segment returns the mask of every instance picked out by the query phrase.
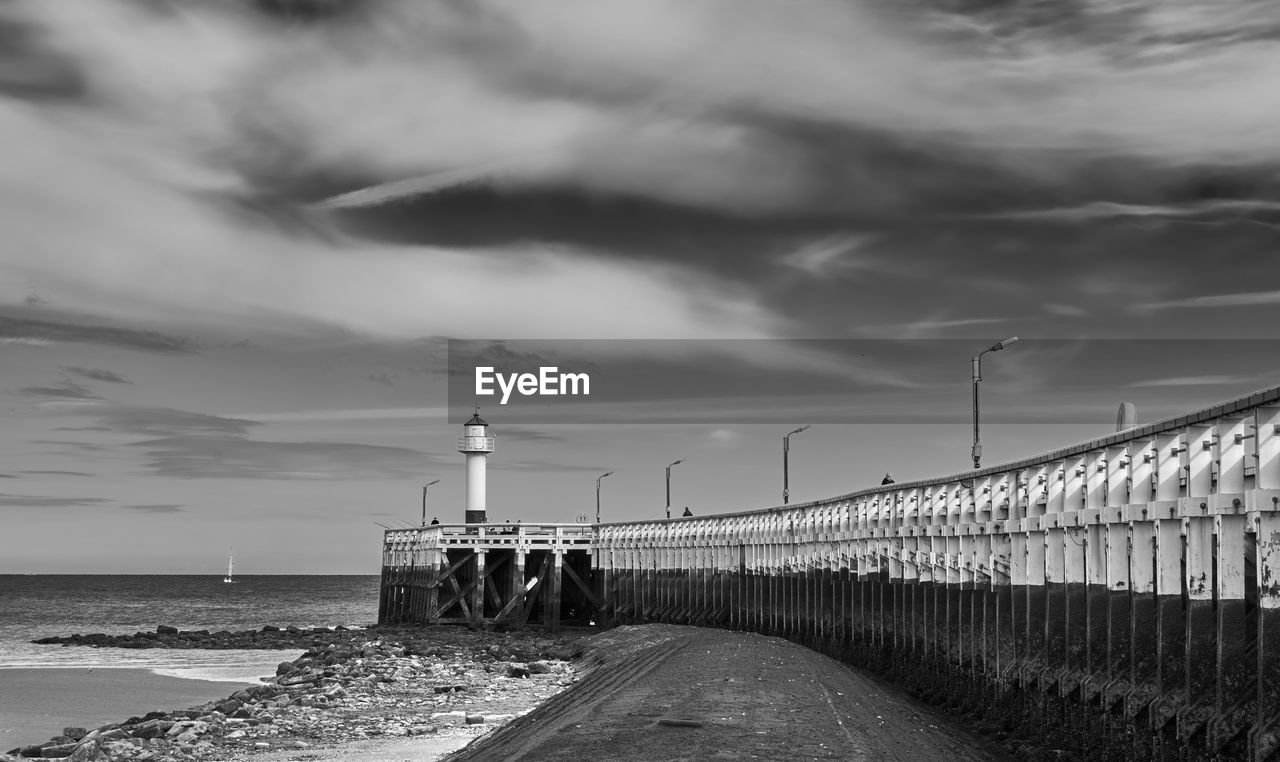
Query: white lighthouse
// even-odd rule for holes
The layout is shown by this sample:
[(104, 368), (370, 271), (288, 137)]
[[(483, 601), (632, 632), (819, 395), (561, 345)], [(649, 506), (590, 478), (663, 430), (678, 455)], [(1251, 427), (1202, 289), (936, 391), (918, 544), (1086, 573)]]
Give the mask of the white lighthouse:
[(459, 443), (459, 452), (466, 454), (466, 469), (467, 473), (465, 523), (486, 523), (486, 467), (487, 455), (494, 451), (494, 437), (488, 434), (486, 422), (480, 418), (477, 407), (476, 413), (464, 425), (464, 431)]

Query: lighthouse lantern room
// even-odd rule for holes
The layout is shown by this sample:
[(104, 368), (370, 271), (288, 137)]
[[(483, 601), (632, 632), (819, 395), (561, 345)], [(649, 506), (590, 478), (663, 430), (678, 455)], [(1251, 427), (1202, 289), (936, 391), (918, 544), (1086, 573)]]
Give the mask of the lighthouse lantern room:
[(488, 433), (488, 424), (479, 416), (478, 407), (475, 413), (464, 425), (463, 435), (459, 442), (459, 451), (466, 455), (466, 499), (465, 522), (469, 524), (478, 523), (486, 523), (486, 467), (487, 455), (494, 451), (494, 437)]

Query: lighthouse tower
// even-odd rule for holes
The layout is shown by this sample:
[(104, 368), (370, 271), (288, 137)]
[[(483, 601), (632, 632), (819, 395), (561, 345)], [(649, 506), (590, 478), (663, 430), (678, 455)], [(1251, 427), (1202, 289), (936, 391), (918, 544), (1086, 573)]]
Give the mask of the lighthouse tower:
[(494, 451), (494, 437), (488, 434), (486, 422), (479, 417), (478, 407), (476, 413), (464, 425), (464, 431), (459, 443), (459, 452), (466, 454), (466, 469), (467, 473), (465, 523), (486, 523), (486, 467), (487, 455)]

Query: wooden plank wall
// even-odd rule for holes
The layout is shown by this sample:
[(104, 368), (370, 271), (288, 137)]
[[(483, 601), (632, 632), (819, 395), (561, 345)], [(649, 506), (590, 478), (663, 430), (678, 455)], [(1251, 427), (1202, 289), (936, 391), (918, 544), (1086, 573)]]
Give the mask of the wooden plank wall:
[(670, 622), (748, 630), (786, 637), (847, 661), (882, 672), (935, 701), (983, 709), (990, 718), (1092, 757), (1268, 759), (1280, 748), (1280, 388), (1021, 462), (941, 479), (878, 488), (823, 501), (747, 513), (600, 526), (594, 545), (606, 623)]

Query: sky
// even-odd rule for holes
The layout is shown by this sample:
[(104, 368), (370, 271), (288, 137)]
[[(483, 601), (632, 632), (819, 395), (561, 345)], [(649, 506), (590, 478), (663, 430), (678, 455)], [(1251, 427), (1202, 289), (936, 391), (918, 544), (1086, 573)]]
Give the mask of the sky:
[(378, 573), (382, 527), (419, 524), (426, 481), (430, 516), (461, 521), (465, 484), (458, 417), (478, 400), (457, 391), (448, 342), (465, 340), (500, 358), (581, 358), (599, 373), (596, 397), (543, 408), (479, 401), (498, 441), (489, 465), (489, 520), (568, 521), (594, 513), (598, 475), (604, 521), (664, 516), (665, 465), (673, 461), (672, 504), (705, 515), (781, 503), (781, 435), (809, 423), (790, 443), (791, 500), (815, 500), (876, 484), (886, 470), (900, 480), (957, 474), (970, 466), (970, 357), (1009, 335), (1022, 341), (983, 358), (984, 466), (1018, 459), (1112, 432), (1118, 403), (1132, 400), (1145, 423), (1280, 383), (1274, 330), (1280, 311), (1280, 7), (1258, 0), (910, 0), (469, 0), (3, 0), (0, 16), (0, 573), (220, 573), (232, 548), (243, 573)]

